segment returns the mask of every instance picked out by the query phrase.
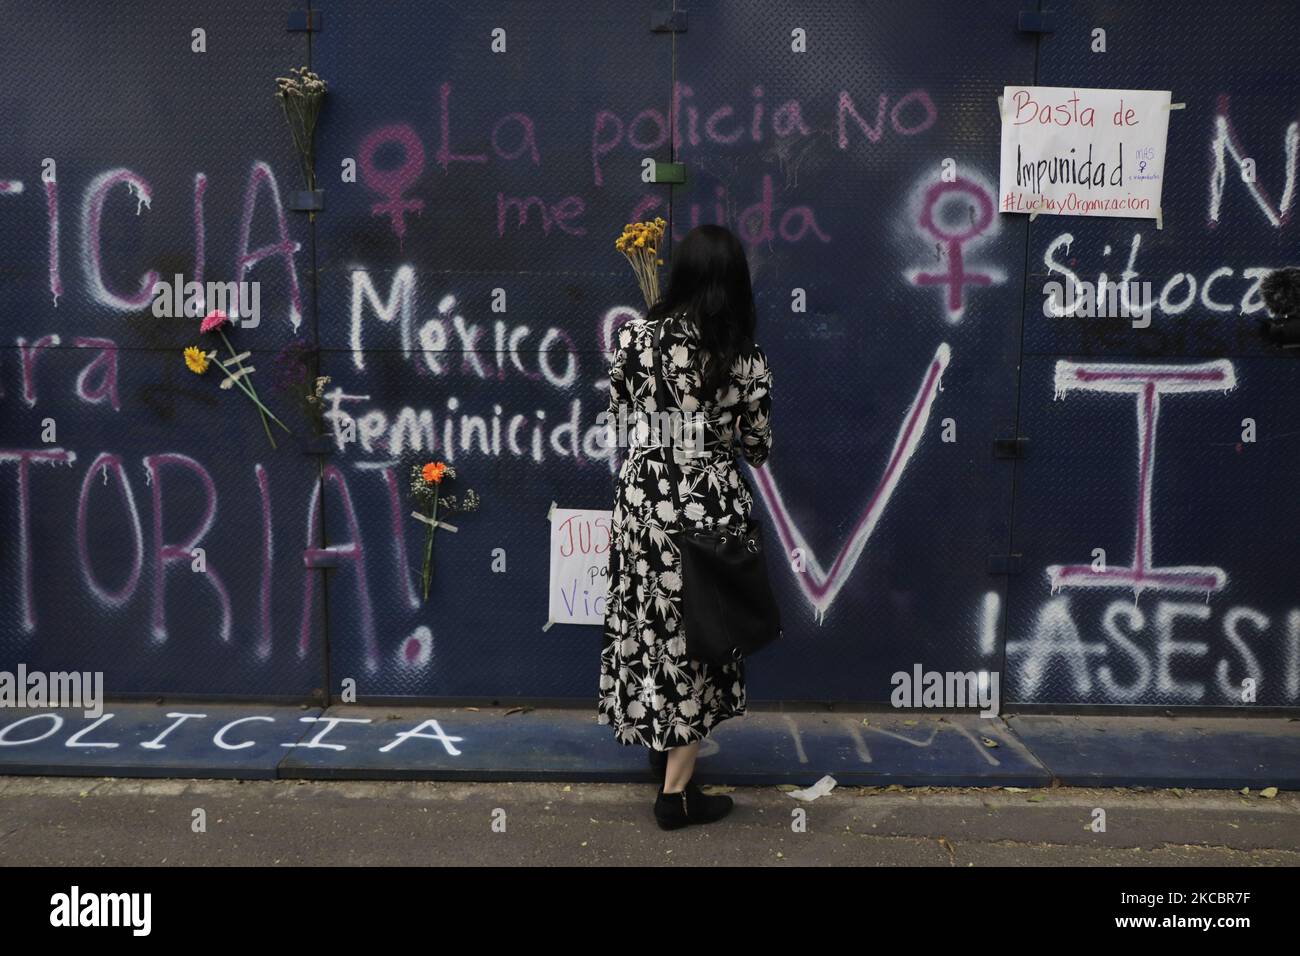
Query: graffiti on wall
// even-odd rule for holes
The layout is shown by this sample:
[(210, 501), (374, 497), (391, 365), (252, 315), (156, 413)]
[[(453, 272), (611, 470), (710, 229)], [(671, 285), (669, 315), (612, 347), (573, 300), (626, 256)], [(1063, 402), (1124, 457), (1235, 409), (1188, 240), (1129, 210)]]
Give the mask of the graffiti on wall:
[[(322, 127), (321, 155), (355, 159), (355, 183), (330, 187), (330, 205), (312, 228), (289, 208), (290, 175), (260, 152), (173, 167), (151, 156), (109, 159), (42, 177), (37, 153), (6, 154), (0, 173), (0, 217), (26, 225), (6, 254), (22, 260), (22, 281), (10, 286), (0, 387), (5, 658), (116, 650), (134, 691), (169, 691), (178, 673), (232, 660), (212, 692), (239, 693), (245, 679), (291, 662), (295, 695), (314, 688), (329, 649), (331, 693), (350, 676), (378, 695), (503, 693), (493, 673), (511, 671), (510, 694), (577, 697), (585, 648), (563, 627), (539, 636), (545, 616), (545, 503), (602, 507), (616, 460), (595, 422), (607, 399), (606, 361), (618, 327), (641, 311), (608, 243), (620, 223), (665, 214), (676, 240), (702, 221), (730, 225), (749, 249), (777, 379), (776, 446), (767, 467), (746, 472), (785, 552), (779, 583), (801, 661), (770, 677), (772, 696), (887, 698), (889, 673), (911, 664), (918, 640), (942, 646), (958, 667), (1004, 663), (1008, 698), (1105, 703), (1237, 703), (1246, 677), (1273, 703), (1300, 703), (1300, 619), (1266, 566), (1226, 547), (1160, 484), (1190, 454), (1176, 416), (1259, 402), (1260, 388), (1294, 389), (1276, 369), (1262, 369), (1252, 325), (1274, 248), (1194, 247), (1204, 237), (1284, 236), (1293, 212), (1300, 123), (1246, 121), (1225, 92), (1191, 101), (1177, 124), (1197, 123), (1199, 159), (1179, 169), (1161, 234), (1124, 224), (1049, 225), (1000, 214), (988, 175), (996, 163), (997, 113), (978, 119), (950, 92), (893, 74), (877, 90), (830, 73), (793, 91), (749, 63), (734, 79), (665, 70), (663, 93), (630, 100), (591, 76), (562, 117), (520, 100), (520, 91), (455, 76), (421, 77), (419, 98), (358, 111), (375, 96), (362, 77), (341, 77), (342, 120)], [(179, 262), (190, 279), (260, 280), (269, 292), (253, 347), (274, 354), (294, 342), (319, 351), (324, 452), (268, 451), (226, 423), (223, 404), (181, 377), (179, 341), (140, 322), (158, 282)], [(404, 468), (421, 455), (462, 465), (500, 509), (453, 542), (431, 607), (420, 600), (420, 528), (410, 522)], [(1107, 434), (1114, 459), (1082, 482), (1036, 464), (993, 462), (985, 439), (1004, 414)], [(1127, 324), (1038, 308), (1036, 283), (1045, 276), (1068, 282), (1154, 282), (1152, 322), (1140, 350)], [(1133, 502), (1103, 530), (1112, 552), (1104, 569), (1059, 541), (1099, 494)], [(831, 421), (840, 448), (814, 472), (801, 459), (828, 452), (796, 422), (829, 407), (870, 419), (869, 427)], [(1007, 539), (1035, 560), (1004, 590), (981, 563)], [(645, 157), (686, 162), (689, 186), (672, 191), (639, 179)], [(891, 373), (830, 391), (863, 354)], [(509, 552), (511, 586), (494, 590), (489, 550)], [(792, 285), (814, 289), (815, 316), (789, 313)], [(861, 185), (862, 209), (846, 210), (842, 181)], [(919, 499), (964, 495), (966, 507), (933, 509)], [(39, 439), (47, 418), (59, 424), (57, 441)], [(1049, 441), (1066, 446), (1077, 439), (1063, 426)], [(1085, 402), (1097, 420), (1064, 417)], [(957, 155), (957, 176), (942, 175), (947, 154)], [(956, 425), (955, 453), (941, 436)]]

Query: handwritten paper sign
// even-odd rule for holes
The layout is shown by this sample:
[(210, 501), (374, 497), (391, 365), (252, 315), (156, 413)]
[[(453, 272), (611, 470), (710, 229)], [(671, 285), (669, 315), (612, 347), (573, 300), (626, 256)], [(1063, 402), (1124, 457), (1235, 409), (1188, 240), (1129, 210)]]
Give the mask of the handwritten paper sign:
[(1169, 91), (1149, 91), (1006, 86), (1003, 93), (1000, 183), (1001, 212), (1159, 219), (1171, 95)]
[(609, 510), (565, 509), (556, 507), (551, 512), (549, 620), (553, 623), (604, 625), (608, 566), (613, 513)]

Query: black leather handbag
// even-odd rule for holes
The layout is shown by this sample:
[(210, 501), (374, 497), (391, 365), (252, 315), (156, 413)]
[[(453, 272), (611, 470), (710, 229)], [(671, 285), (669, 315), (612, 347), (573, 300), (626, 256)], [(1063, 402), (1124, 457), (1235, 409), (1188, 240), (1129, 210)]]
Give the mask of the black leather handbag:
[[(689, 527), (680, 498), (681, 469), (674, 455), (679, 429), (673, 428), (674, 437), (663, 448), (674, 505), (683, 525), (679, 540), (682, 575), (683, 626), (687, 658), (723, 666), (756, 652), (782, 635), (779, 611), (769, 578), (761, 526), (751, 517), (746, 526), (710, 530)], [(676, 421), (681, 422), (680, 409), (671, 409), (663, 370), (662, 343), (666, 317), (658, 327), (655, 354), (656, 388), (660, 412), (672, 410)]]

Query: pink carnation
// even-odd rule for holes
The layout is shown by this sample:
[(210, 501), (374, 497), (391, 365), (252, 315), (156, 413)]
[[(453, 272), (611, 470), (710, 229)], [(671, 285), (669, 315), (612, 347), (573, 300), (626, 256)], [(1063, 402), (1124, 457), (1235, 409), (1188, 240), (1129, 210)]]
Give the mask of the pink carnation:
[(217, 330), (230, 321), (229, 317), (222, 310), (214, 310), (208, 313), (201, 324), (200, 332), (205, 333)]

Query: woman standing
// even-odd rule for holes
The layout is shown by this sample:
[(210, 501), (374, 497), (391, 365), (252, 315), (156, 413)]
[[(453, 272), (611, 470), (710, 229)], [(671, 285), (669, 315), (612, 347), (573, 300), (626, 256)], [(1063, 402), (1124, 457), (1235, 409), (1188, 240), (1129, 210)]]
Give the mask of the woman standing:
[[(752, 489), (735, 464), (736, 445), (751, 466), (763, 465), (771, 446), (770, 399), (772, 377), (765, 354), (754, 341), (756, 318), (749, 271), (743, 249), (731, 231), (716, 224), (693, 228), (673, 254), (666, 291), (644, 319), (632, 319), (619, 330), (610, 371), (609, 418), (626, 423), (630, 446), (619, 472), (613, 515), (598, 713), (598, 722), (612, 726), (619, 743), (649, 747), (650, 763), (662, 780), (654, 808), (658, 823), (664, 830), (719, 819), (732, 809), (731, 797), (702, 794), (691, 779), (700, 742), (720, 721), (746, 713), (746, 694), (742, 659), (721, 667), (687, 658), (682, 623), (682, 580), (678, 535), (683, 528), (744, 527), (753, 503)], [(679, 455), (681, 515), (676, 509), (668, 480), (671, 437), (655, 435), (639, 420), (661, 410), (704, 426), (703, 447)], [(661, 348), (669, 409), (658, 409), (654, 353)]]

